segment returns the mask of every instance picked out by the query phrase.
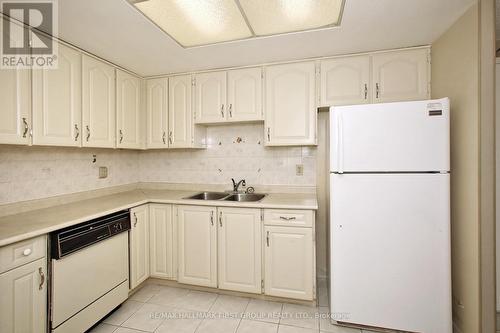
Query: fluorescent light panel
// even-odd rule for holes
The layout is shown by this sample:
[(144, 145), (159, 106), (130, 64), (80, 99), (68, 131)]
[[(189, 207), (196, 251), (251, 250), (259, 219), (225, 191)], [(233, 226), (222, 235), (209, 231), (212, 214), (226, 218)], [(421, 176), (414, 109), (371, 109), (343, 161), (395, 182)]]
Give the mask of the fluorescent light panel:
[(333, 27), (339, 25), (344, 0), (129, 0), (136, 8), (184, 47), (190, 47), (271, 35)]

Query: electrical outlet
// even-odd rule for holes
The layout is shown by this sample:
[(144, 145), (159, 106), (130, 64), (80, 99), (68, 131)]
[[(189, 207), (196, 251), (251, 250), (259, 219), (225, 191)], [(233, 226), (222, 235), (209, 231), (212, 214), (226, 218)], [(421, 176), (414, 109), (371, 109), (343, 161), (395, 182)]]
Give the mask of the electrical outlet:
[(296, 164), (296, 175), (299, 176), (303, 176), (304, 172), (304, 168), (303, 164)]
[(107, 178), (108, 174), (108, 168), (104, 166), (100, 166), (102, 167), (99, 167), (99, 177), (100, 179)]

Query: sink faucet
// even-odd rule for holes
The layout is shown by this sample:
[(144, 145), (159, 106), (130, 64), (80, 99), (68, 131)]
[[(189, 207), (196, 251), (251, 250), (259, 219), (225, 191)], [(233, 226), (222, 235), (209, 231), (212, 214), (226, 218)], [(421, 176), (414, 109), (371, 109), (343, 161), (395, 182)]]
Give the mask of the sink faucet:
[(233, 192), (238, 192), (239, 186), (241, 185), (246, 186), (246, 181), (244, 179), (240, 180), (237, 184), (236, 181), (235, 182), (234, 178), (231, 178), (233, 186)]

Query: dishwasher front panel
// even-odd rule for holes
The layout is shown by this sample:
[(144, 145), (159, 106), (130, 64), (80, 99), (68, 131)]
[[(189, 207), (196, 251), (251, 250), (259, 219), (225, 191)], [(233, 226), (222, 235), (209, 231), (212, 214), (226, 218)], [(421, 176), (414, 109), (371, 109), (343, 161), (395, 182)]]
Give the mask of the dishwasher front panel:
[(58, 260), (52, 259), (52, 293), (51, 297), (52, 313), (52, 328), (55, 328), (111, 290), (128, 279), (128, 233), (125, 232), (85, 248)]

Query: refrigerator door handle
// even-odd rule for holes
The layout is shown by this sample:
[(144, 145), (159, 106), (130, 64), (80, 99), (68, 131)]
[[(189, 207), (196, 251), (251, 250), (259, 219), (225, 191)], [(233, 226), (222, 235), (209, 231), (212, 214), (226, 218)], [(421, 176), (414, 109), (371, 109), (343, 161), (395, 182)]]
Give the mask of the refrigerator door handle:
[(338, 173), (341, 174), (343, 173), (344, 153), (343, 148), (344, 150), (343, 143), (343, 120), (342, 113), (337, 114), (337, 122), (338, 126), (337, 131), (337, 150), (338, 154), (337, 159)]

